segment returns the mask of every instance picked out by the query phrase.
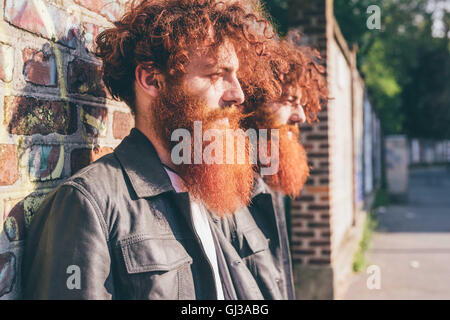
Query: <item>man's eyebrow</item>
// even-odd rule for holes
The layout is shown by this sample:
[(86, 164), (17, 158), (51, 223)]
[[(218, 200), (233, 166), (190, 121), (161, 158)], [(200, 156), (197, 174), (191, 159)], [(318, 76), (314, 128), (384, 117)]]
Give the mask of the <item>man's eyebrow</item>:
[(205, 64), (204, 69), (210, 70), (208, 69), (222, 70), (226, 72), (232, 72), (237, 70), (234, 66), (223, 64), (221, 64), (211, 63), (206, 65)]

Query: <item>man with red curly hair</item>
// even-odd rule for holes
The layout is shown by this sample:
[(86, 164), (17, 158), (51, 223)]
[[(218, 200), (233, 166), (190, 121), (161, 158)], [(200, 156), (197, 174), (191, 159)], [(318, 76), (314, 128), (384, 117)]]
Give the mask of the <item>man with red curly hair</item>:
[[(243, 258), (261, 289), (265, 299), (295, 299), (292, 265), (286, 223), (284, 196), (298, 197), (309, 174), (309, 170), (306, 153), (300, 141), (298, 125), (307, 121), (311, 123), (317, 119), (317, 114), (328, 99), (328, 92), (324, 75), (324, 68), (317, 62), (321, 59), (319, 53), (308, 47), (296, 47), (292, 41), (283, 40), (275, 43), (275, 47), (269, 48), (272, 69), (281, 86), (281, 97), (272, 101), (262, 88), (250, 95), (243, 105), (247, 115), (242, 124), (247, 129), (268, 129), (267, 135), (258, 140), (259, 144), (277, 145), (278, 155), (276, 159), (278, 170), (273, 174), (263, 175), (263, 168), (273, 164), (259, 162), (250, 204), (247, 208), (241, 208), (231, 217), (224, 219), (223, 228), (237, 234), (236, 239), (245, 238), (254, 247), (253, 239), (262, 238), (270, 240), (264, 245), (257, 248), (258, 254), (249, 255), (244, 243), (232, 240), (233, 245)], [(243, 217), (252, 220), (256, 227), (249, 230), (242, 230), (239, 226)], [(244, 91), (254, 86), (253, 77), (242, 80)]]
[[(239, 107), (245, 100), (238, 78), (255, 77), (268, 96), (275, 94), (273, 74), (269, 67), (265, 68), (264, 48), (271, 36), (266, 34), (270, 24), (257, 13), (234, 1), (221, 2), (210, 0), (145, 0), (132, 3), (123, 17), (96, 38), (97, 56), (103, 61), (103, 81), (113, 97), (127, 103), (135, 117), (135, 128), (115, 149), (112, 154), (106, 155), (68, 179), (47, 196), (33, 218), (25, 247), (23, 269), (23, 297), (30, 299), (262, 299), (264, 294), (234, 248), (213, 228), (208, 210), (220, 218), (231, 214), (239, 208), (248, 204), (253, 183), (253, 170), (249, 161), (235, 164), (206, 164), (195, 157), (196, 148), (205, 146), (203, 142), (195, 141), (195, 125), (200, 122), (204, 129), (236, 129), (243, 118)], [(173, 152), (180, 142), (194, 147), (194, 154), (177, 154), (188, 162), (177, 163)], [(188, 134), (181, 142), (174, 132), (179, 129)]]

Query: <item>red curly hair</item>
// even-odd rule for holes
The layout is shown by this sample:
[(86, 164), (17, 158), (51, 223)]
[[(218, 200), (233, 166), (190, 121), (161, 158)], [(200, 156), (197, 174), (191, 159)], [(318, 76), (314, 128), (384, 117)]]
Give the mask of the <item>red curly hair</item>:
[[(271, 26), (260, 10), (239, 1), (195, 0), (133, 0), (120, 20), (115, 22), (113, 27), (100, 33), (96, 39), (96, 56), (102, 60), (103, 81), (114, 99), (124, 101), (130, 106), (132, 113), (136, 114), (134, 86), (135, 70), (138, 65), (153, 69), (155, 73), (163, 76), (166, 85), (172, 83), (179, 83), (186, 71), (186, 67), (189, 62), (189, 48), (202, 47), (211, 47), (213, 52), (228, 39), (233, 43), (239, 60), (246, 62), (240, 64), (239, 77), (244, 79), (255, 75), (259, 87), (264, 89), (267, 95), (275, 96), (280, 89), (270, 69), (265, 49), (267, 43), (272, 41), (273, 35)], [(253, 90), (249, 88), (246, 93), (253, 94)]]
[(317, 122), (317, 115), (329, 99), (324, 67), (320, 64), (321, 60), (320, 53), (316, 50), (306, 46), (298, 47), (290, 40), (281, 40), (269, 43), (266, 49), (269, 58), (274, 77), (279, 85), (277, 88), (280, 90), (277, 95), (269, 94), (265, 91), (264, 86), (254, 87), (259, 80), (253, 77), (242, 80), (244, 91), (249, 97), (244, 104), (245, 110), (250, 116), (246, 118), (243, 124), (245, 128), (266, 128), (268, 124), (273, 123), (273, 112), (266, 107), (269, 102), (276, 101), (281, 101), (288, 98), (299, 87), (302, 94), (301, 100), (308, 123)]

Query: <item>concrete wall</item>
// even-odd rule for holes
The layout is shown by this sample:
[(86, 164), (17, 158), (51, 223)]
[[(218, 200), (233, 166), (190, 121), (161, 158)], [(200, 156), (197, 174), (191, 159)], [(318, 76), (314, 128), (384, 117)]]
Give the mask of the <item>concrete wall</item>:
[(117, 1), (97, 0), (7, 0), (0, 2), (0, 102), (1, 108), (0, 116), (0, 299), (15, 299), (20, 297), (20, 275), (21, 251), (26, 235), (27, 227), (34, 212), (48, 192), (79, 169), (112, 150), (129, 131), (134, 124), (127, 105), (112, 101), (101, 82), (100, 63), (92, 54), (94, 37), (120, 15), (124, 4)]
[(390, 136), (387, 136), (385, 140), (385, 155), (387, 187), (390, 194), (394, 197), (405, 198), (408, 190), (409, 175), (408, 173), (409, 159), (409, 149), (408, 138), (404, 135), (394, 135)]

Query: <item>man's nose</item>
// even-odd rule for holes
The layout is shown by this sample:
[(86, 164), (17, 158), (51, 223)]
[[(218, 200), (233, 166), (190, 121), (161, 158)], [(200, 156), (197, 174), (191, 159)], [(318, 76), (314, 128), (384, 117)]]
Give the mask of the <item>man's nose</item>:
[(223, 101), (224, 101), (226, 105), (241, 105), (244, 101), (245, 97), (243, 91), (239, 82), (237, 78), (233, 77), (228, 88), (225, 91), (223, 95)]
[(299, 103), (298, 103), (295, 108), (295, 112), (298, 116), (299, 118), (299, 122), (302, 123), (306, 122), (306, 117), (303, 106)]

